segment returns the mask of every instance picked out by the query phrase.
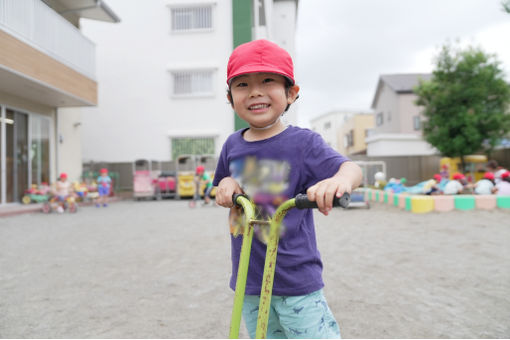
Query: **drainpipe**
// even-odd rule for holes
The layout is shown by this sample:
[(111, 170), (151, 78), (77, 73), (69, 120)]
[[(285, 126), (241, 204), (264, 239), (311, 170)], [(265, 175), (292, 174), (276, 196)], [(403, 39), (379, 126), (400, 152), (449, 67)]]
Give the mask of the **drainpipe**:
[(0, 183), (2, 183), (0, 193), (0, 205), (6, 202), (6, 188), (7, 184), (6, 179), (6, 123), (5, 125), (6, 119), (6, 110), (5, 106), (0, 106), (0, 127), (1, 131), (0, 135), (4, 140), (0, 142), (1, 147), (0, 152)]

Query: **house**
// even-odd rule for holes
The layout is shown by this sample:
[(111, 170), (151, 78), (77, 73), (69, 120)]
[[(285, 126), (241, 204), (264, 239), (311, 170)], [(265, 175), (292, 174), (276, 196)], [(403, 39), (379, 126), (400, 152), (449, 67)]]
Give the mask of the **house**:
[[(98, 43), (98, 79), (102, 85), (99, 89), (100, 104), (96, 107), (83, 108), (82, 158), (85, 163), (100, 162), (123, 164), (142, 158), (168, 162), (183, 154), (219, 154), (223, 143), (234, 130), (242, 127), (226, 98), (226, 68), (229, 57), (234, 47), (254, 39), (265, 38), (274, 41), (293, 54), (298, 0), (177, 0), (153, 1), (123, 0), (115, 3), (115, 9), (124, 19), (114, 30), (105, 31), (99, 22), (85, 22), (83, 30)], [(291, 120), (296, 115), (291, 112), (287, 115)]]
[(343, 147), (343, 141), (338, 141), (338, 131), (350, 118), (356, 114), (356, 112), (344, 110), (334, 110), (323, 114), (316, 117), (310, 121), (310, 126), (312, 130), (320, 134), (328, 145), (338, 151)]
[(80, 18), (86, 18), (113, 23), (120, 22), (117, 16), (102, 0), (1, 0), (0, 5), (0, 186), (0, 204), (19, 202), (25, 190), (31, 185), (54, 182), (61, 170), (67, 172), (70, 179), (78, 179), (81, 173), (80, 118), (74, 111), (65, 112), (67, 107), (95, 106), (98, 102), (98, 86), (95, 67), (95, 44), (80, 32)]
[(375, 121), (373, 113), (357, 113), (349, 118), (343, 125), (339, 127), (337, 134), (337, 139), (338, 151), (342, 154), (348, 156), (366, 154), (367, 146), (365, 140), (372, 133), (375, 123)]
[(422, 138), (421, 123), (423, 117), (421, 113), (422, 109), (415, 104), (417, 97), (413, 92), (413, 88), (418, 85), (420, 80), (429, 80), (432, 74), (392, 74), (390, 75), (381, 75), (379, 79), (373, 101), (371, 106), (375, 115), (375, 126), (372, 135), (366, 138), (367, 148), (367, 156), (419, 156), (433, 155), (438, 152)]

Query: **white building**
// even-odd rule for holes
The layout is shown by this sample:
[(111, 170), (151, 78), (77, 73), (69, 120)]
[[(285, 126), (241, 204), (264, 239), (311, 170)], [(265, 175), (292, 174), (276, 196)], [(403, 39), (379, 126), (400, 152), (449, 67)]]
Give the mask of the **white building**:
[[(274, 41), (294, 54), (294, 37), (297, 9), (297, 0), (242, 0), (153, 0), (149, 1), (127, 0), (111, 0), (110, 5), (124, 20), (113, 29), (105, 30), (103, 24), (90, 21), (83, 24), (83, 31), (97, 43), (99, 94), (99, 105), (93, 108), (82, 108), (82, 157), (84, 162), (130, 162), (139, 158), (168, 161), (183, 153), (218, 154), (224, 141), (239, 125), (226, 98), (226, 67), (229, 56), (235, 46), (260, 37)], [(286, 115), (291, 122), (296, 121), (294, 112)]]
[(19, 201), (29, 186), (54, 182), (60, 172), (67, 172), (70, 180), (80, 179), (81, 171), (81, 151), (79, 131), (80, 117), (76, 109), (67, 112), (66, 107), (94, 106), (97, 102), (97, 86), (95, 64), (95, 44), (80, 32), (80, 18), (86, 18), (108, 22), (104, 27), (105, 31), (115, 26), (110, 24), (120, 20), (102, 0), (0, 0), (0, 205)]

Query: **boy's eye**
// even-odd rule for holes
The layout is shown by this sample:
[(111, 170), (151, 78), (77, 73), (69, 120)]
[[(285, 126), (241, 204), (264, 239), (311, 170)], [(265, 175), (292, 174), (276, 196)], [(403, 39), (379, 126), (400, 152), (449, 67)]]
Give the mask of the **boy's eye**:
[(268, 83), (274, 81), (274, 79), (272, 78), (265, 78), (263, 81), (263, 83)]
[(240, 83), (235, 84), (235, 87), (246, 87), (247, 85), (248, 84), (244, 82), (240, 82)]

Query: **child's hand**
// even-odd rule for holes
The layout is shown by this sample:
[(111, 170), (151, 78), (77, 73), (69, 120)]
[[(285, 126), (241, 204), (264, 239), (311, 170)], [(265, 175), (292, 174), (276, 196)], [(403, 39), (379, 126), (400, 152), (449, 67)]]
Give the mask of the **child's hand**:
[(231, 177), (224, 177), (220, 182), (216, 190), (216, 203), (221, 206), (228, 208), (233, 207), (232, 196), (234, 193), (239, 194), (243, 193), (242, 189), (237, 182)]
[(335, 176), (330, 178), (323, 180), (308, 188), (307, 192), (307, 196), (310, 201), (315, 201), (317, 204), (320, 212), (327, 216), (332, 207), (334, 197), (340, 197), (346, 192), (351, 194), (352, 188), (352, 184), (346, 178)]

